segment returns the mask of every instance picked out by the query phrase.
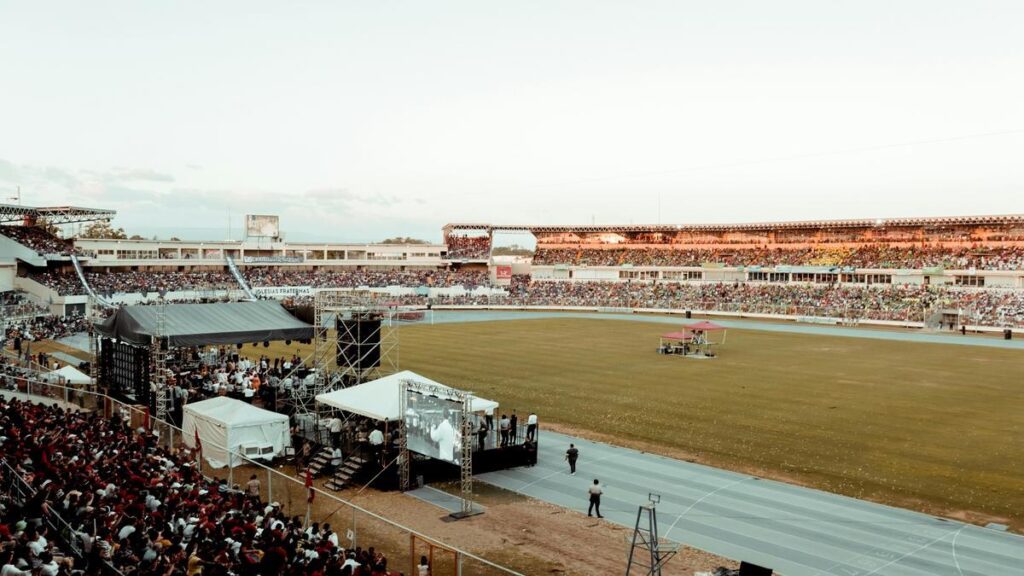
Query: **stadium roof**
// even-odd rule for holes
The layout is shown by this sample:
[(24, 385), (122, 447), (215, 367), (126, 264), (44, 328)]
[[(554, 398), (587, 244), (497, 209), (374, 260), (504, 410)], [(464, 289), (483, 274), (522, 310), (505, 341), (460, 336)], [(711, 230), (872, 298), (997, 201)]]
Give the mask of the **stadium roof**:
[(145, 306), (128, 306), (120, 309), (114, 315), (94, 325), (100, 336), (113, 338), (139, 346), (150, 345), (153, 336), (158, 333), (159, 316), (163, 307), (163, 326), (159, 331), (171, 346), (226, 345), (268, 341), (312, 339), (313, 327), (288, 313), (277, 301), (244, 302), (203, 304), (176, 304)]
[(820, 220), (744, 223), (681, 224), (613, 225), (502, 225), (471, 223), (451, 223), (444, 226), (446, 232), (456, 230), (469, 230), (493, 232), (520, 232), (543, 233), (575, 232), (592, 233), (652, 232), (764, 230), (821, 228), (854, 228), (989, 225), (1024, 224), (1024, 214), (1005, 215), (933, 217), (913, 218), (891, 218), (836, 220)]
[(65, 224), (103, 220), (110, 220), (116, 215), (116, 211), (112, 210), (69, 206), (41, 207), (34, 207), (5, 204), (0, 204), (0, 223), (22, 222), (26, 218), (44, 218), (48, 221), (55, 224)]

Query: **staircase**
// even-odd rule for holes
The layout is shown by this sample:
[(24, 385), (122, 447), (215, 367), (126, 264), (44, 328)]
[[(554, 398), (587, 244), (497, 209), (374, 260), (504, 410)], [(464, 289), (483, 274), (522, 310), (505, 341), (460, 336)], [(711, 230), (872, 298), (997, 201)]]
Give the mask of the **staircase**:
[(236, 280), (248, 299), (254, 302), (256, 299), (251, 290), (231, 256), (226, 256), (226, 262), (230, 272)]
[(335, 473), (331, 480), (326, 483), (324, 487), (337, 491), (343, 490), (354, 482), (355, 477), (360, 474), (368, 461), (360, 457), (352, 457), (347, 459)]
[(322, 475), (322, 471), (330, 466), (330, 462), (332, 458), (332, 449), (329, 447), (323, 447), (310, 461), (308, 467), (309, 470), (314, 477), (318, 477)]

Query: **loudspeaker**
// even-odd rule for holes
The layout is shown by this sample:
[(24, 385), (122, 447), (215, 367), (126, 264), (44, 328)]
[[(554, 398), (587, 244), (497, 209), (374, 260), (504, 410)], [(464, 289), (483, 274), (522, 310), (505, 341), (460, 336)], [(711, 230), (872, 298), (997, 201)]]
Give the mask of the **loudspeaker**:
[(685, 313), (685, 318), (687, 319), (691, 319), (692, 315), (691, 311), (689, 310), (688, 309)]
[(381, 319), (357, 318), (350, 320), (336, 320), (338, 342), (337, 363), (339, 367), (353, 367), (361, 371), (380, 366), (380, 347)]
[(307, 305), (302, 306), (295, 306), (287, 309), (291, 314), (300, 320), (309, 324), (315, 324), (315, 310), (313, 306)]
[(741, 562), (740, 568), (739, 572), (740, 576), (772, 576), (773, 572), (772, 569), (759, 566), (746, 562)]
[(1012, 340), (1013, 333), (1011, 329), (1004, 329), (1003, 334), (1005, 340)]

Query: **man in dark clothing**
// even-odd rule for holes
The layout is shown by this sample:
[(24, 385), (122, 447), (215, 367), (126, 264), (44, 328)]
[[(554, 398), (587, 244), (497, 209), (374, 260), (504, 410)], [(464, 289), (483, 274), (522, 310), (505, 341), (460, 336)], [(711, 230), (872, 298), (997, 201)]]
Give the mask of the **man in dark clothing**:
[(566, 453), (566, 459), (570, 466), (571, 475), (575, 475), (576, 471), (576, 464), (578, 457), (579, 452), (577, 448), (571, 443), (570, 446)]
[(526, 465), (531, 467), (537, 464), (537, 447), (536, 443), (532, 440), (528, 440), (524, 443), (524, 447), (526, 454)]
[(600, 512), (600, 502), (603, 491), (599, 483), (598, 479), (594, 479), (593, 484), (589, 489), (589, 499), (588, 516), (592, 516), (592, 513), (596, 511), (598, 518), (603, 518)]
[(518, 418), (515, 410), (513, 410), (510, 419), (510, 426), (509, 433), (510, 439), (509, 443), (513, 445), (517, 443), (517, 434)]
[(485, 442), (488, 432), (488, 430), (485, 421), (481, 421), (477, 430), (478, 439), (479, 445), (479, 450), (481, 451), (485, 450)]

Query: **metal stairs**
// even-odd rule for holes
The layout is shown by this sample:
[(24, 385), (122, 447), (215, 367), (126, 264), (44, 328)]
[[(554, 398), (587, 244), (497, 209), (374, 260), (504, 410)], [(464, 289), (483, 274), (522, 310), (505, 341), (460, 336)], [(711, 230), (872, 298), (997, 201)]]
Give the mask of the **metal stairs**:
[(331, 480), (326, 483), (324, 487), (337, 491), (342, 490), (354, 483), (355, 478), (361, 473), (368, 461), (360, 457), (350, 457), (344, 461), (342, 465), (335, 472)]

